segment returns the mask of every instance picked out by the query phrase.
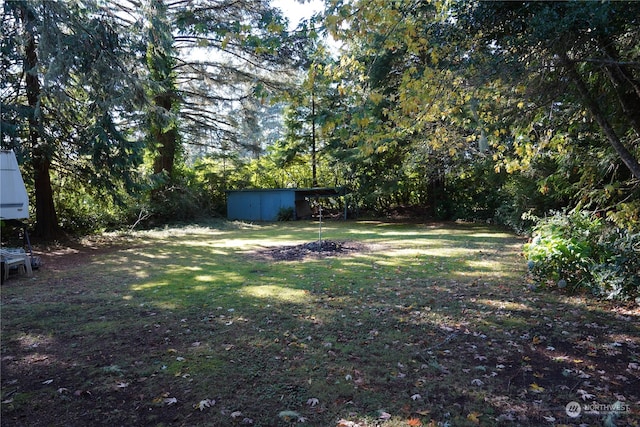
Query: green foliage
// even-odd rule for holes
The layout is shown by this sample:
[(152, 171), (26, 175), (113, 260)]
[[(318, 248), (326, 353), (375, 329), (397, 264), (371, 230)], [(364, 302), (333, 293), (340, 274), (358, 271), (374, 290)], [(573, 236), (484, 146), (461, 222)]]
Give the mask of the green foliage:
[(207, 189), (192, 170), (184, 168), (174, 175), (171, 186), (162, 186), (152, 192), (144, 208), (148, 212), (150, 219), (150, 224), (167, 223), (187, 221), (216, 215), (216, 200), (212, 199)]
[(277, 221), (292, 221), (294, 218), (294, 209), (291, 207), (283, 207), (278, 211), (277, 218), (276, 216)]
[(544, 286), (568, 287), (572, 290), (590, 290), (593, 294), (613, 299), (627, 299), (637, 297), (640, 290), (640, 234), (631, 230), (617, 228), (600, 217), (584, 211), (574, 211), (570, 213), (556, 213), (552, 216), (538, 220), (533, 229), (533, 240), (523, 247), (531, 274), (536, 281)]
[[(506, 203), (508, 198), (503, 189), (508, 178), (506, 173), (495, 171), (489, 159), (482, 161), (476, 161), (466, 165), (462, 165), (451, 173), (447, 185), (448, 196), (447, 201), (450, 207), (452, 218), (475, 221), (495, 220), (497, 210)], [(500, 218), (502, 224), (509, 219)]]
[[(324, 27), (345, 43), (339, 58), (331, 58), (314, 29), (316, 18), (288, 33), (283, 15), (261, 0), (234, 2), (222, 8), (162, 0), (143, 1), (140, 8), (127, 2), (5, 2), (1, 42), (1, 144), (16, 150), (23, 161), (25, 180), (36, 200), (38, 222), (55, 222), (55, 208), (65, 229), (81, 232), (125, 222), (147, 212), (156, 221), (187, 220), (224, 211), (226, 189), (347, 185), (361, 209), (383, 214), (404, 205), (440, 219), (493, 220), (524, 233), (531, 219), (523, 214), (542, 216), (551, 210), (578, 207), (606, 212), (606, 218), (624, 229), (638, 224), (640, 209), (638, 181), (610, 139), (615, 134), (633, 158), (640, 156), (640, 98), (637, 96), (637, 5), (620, 2), (392, 2), (383, 0), (329, 2)], [(613, 283), (617, 274), (583, 265), (591, 256), (575, 243), (565, 248), (555, 241), (567, 264), (589, 272), (591, 281)], [(265, 119), (264, 99), (286, 100), (284, 128), (274, 119), (269, 136), (260, 131)], [(150, 168), (138, 177), (143, 148), (141, 139), (146, 134)], [(185, 163), (194, 149), (219, 155)], [(568, 281), (586, 284), (586, 273), (564, 272)], [(139, 193), (138, 180), (149, 180), (147, 195)], [(604, 133), (601, 119), (609, 120), (612, 132)], [(60, 184), (62, 174), (73, 187)], [(599, 99), (597, 110), (587, 100)], [(281, 104), (271, 114), (280, 118)], [(194, 59), (206, 53), (206, 62)], [(291, 68), (301, 72), (293, 79)]]
[(202, 212), (199, 205), (197, 195), (190, 191), (188, 187), (185, 187), (179, 184), (176, 184), (159, 192), (154, 195), (153, 202), (150, 204), (149, 211), (153, 216), (152, 224), (163, 223), (178, 221), (188, 221), (197, 218)]
[[(593, 7), (580, 2), (460, 2), (448, 3), (358, 1), (336, 4), (328, 12), (327, 27), (343, 39), (346, 49), (332, 73), (345, 106), (334, 109), (331, 154), (345, 165), (363, 208), (381, 211), (406, 203), (427, 208), (437, 218), (494, 219), (522, 232), (531, 224), (521, 214), (545, 215), (550, 210), (581, 206), (606, 211), (618, 225), (629, 225), (637, 215), (630, 200), (637, 200), (638, 182), (632, 177), (610, 135), (603, 132), (601, 117), (607, 117), (623, 144), (638, 158), (638, 115), (640, 100), (632, 91), (636, 80), (626, 65), (637, 60), (637, 51), (629, 46), (638, 29), (633, 17), (620, 11), (627, 4), (606, 2)], [(585, 95), (575, 88), (583, 81), (592, 98), (602, 100), (601, 113), (592, 109)], [(567, 80), (567, 65), (558, 59), (569, 51), (579, 76)], [(447, 171), (444, 184), (439, 170)], [(350, 32), (338, 31), (346, 23)]]
[[(1, 382), (3, 424), (33, 427), (34, 407), (38, 409), (38, 425), (76, 425), (79, 418), (103, 425), (106, 419), (113, 425), (320, 426), (353, 425), (391, 427), (414, 425), (465, 426), (515, 425), (537, 427), (543, 422), (537, 400), (546, 407), (545, 416), (566, 420), (565, 406), (568, 401), (612, 402), (635, 391), (638, 325), (632, 312), (609, 302), (529, 293), (516, 285), (523, 273), (517, 237), (483, 225), (429, 225), (374, 222), (327, 222), (326, 239), (360, 241), (364, 250), (287, 262), (262, 258), (290, 245), (315, 238), (312, 223), (249, 224), (225, 221), (92, 238), (56, 257), (65, 268), (41, 269), (31, 278), (17, 277), (2, 288), (2, 350), (6, 356), (2, 370), (11, 373), (11, 380)], [(47, 354), (64, 355), (67, 367), (33, 358), (46, 346)], [(638, 416), (634, 408), (618, 412), (617, 425), (632, 425)]]
[(129, 206), (133, 204), (133, 201), (124, 189), (114, 187), (109, 194), (101, 193), (96, 193), (94, 187), (69, 179), (55, 179), (55, 201), (60, 227), (65, 233), (76, 236), (92, 234), (114, 229), (119, 229), (125, 226), (130, 222), (131, 210)]
[(533, 229), (534, 235), (532, 242), (524, 247), (528, 260), (534, 262), (529, 264), (533, 275), (540, 278), (552, 279), (555, 283), (563, 280), (571, 286), (580, 286), (592, 264), (592, 251), (595, 241), (602, 231), (602, 221), (597, 218), (593, 221), (586, 213), (579, 212), (569, 215), (558, 213), (549, 218), (541, 219)]
[(54, 204), (53, 183), (56, 174), (73, 175), (75, 181), (87, 183), (95, 193), (133, 183), (133, 170), (140, 161), (140, 147), (127, 124), (135, 115), (141, 96), (140, 84), (132, 66), (136, 52), (127, 32), (121, 30), (120, 23), (102, 10), (102, 6), (93, 1), (47, 2), (43, 3), (11, 1), (4, 4), (2, 24), (3, 37), (1, 47), (3, 60), (0, 69), (2, 134), (0, 138), (3, 147), (12, 148), (24, 159), (23, 170), (27, 184), (35, 189), (32, 193), (36, 219), (36, 233), (45, 238), (53, 238), (59, 229)]
[(57, 208), (59, 224), (63, 231), (72, 235), (87, 235), (101, 232), (105, 230), (105, 225), (109, 223), (113, 223), (113, 216), (107, 211), (102, 209), (98, 203), (92, 204), (92, 199), (87, 197), (82, 200), (68, 200), (63, 204), (59, 204)]
[(608, 231), (608, 235), (604, 236), (600, 244), (602, 254), (598, 262), (594, 267), (592, 274), (593, 285), (599, 294), (603, 294), (610, 298), (616, 298), (625, 299), (640, 296), (640, 233), (632, 234), (629, 230), (616, 228)]

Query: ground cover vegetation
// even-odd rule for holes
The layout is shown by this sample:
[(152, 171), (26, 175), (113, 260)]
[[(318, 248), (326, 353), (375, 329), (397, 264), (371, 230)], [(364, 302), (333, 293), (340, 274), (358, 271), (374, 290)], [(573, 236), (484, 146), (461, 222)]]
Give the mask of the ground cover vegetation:
[[(353, 216), (386, 216), (405, 211), (422, 218), (485, 221), (508, 225), (519, 233), (530, 234), (535, 223), (556, 212), (591, 216), (609, 247), (631, 247), (623, 256), (611, 250), (593, 263), (608, 265), (599, 276), (612, 283), (636, 272), (639, 214), (640, 86), (638, 50), (638, 2), (559, 2), (325, 1), (325, 11), (291, 27), (281, 11), (258, 0), (87, 2), (5, 1), (2, 10), (1, 148), (16, 150), (32, 200), (32, 236), (53, 241), (63, 232), (79, 234), (118, 228), (138, 227), (224, 214), (226, 189), (344, 185), (350, 196), (333, 204)], [(634, 299), (638, 286), (626, 284), (620, 292), (603, 291), (606, 296)], [(539, 263), (534, 272), (542, 280), (561, 280)], [(595, 281), (581, 279), (574, 282), (593, 289)], [(338, 42), (340, 49), (326, 43), (326, 34)]]
[[(324, 224), (324, 251), (299, 251), (317, 238), (318, 226), (315, 222), (256, 224), (222, 222), (91, 237), (71, 246), (50, 247), (41, 252), (45, 264), (33, 278), (17, 277), (2, 284), (2, 426), (102, 425), (408, 426), (543, 425), (637, 425), (639, 413), (640, 347), (637, 306), (591, 299), (559, 288), (543, 292), (531, 285), (520, 253), (524, 239), (494, 226), (454, 223), (333, 222)], [(569, 417), (565, 406), (576, 401), (583, 409), (577, 418)]]

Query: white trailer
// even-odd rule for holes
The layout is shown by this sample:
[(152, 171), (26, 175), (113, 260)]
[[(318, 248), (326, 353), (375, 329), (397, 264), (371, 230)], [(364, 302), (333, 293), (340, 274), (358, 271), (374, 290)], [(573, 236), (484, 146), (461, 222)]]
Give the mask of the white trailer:
[[(9, 150), (0, 150), (0, 219), (2, 222), (7, 221), (25, 219), (29, 218), (29, 200), (25, 185), (14, 152)], [(39, 265), (39, 257), (32, 257), (30, 245), (28, 241), (28, 235), (25, 228), (25, 235), (29, 249), (29, 254), (22, 248), (12, 248), (0, 247), (0, 281), (3, 282), (9, 277), (9, 271), (16, 269), (25, 273), (30, 277), (32, 274), (32, 265), (35, 264)], [(6, 224), (2, 223), (3, 229)]]
[(0, 150), (0, 219), (4, 220), (15, 219), (25, 219), (29, 217), (29, 200), (25, 185), (20, 171), (18, 165), (16, 157), (14, 152), (10, 150)]

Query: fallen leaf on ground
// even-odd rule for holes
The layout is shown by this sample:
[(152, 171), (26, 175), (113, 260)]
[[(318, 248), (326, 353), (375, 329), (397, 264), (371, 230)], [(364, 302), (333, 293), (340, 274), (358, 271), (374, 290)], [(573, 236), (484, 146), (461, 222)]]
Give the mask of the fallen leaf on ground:
[(595, 396), (592, 394), (591, 394), (584, 390), (578, 388), (577, 393), (580, 395), (581, 399), (586, 401), (587, 400), (593, 399)]
[(472, 412), (467, 415), (467, 419), (471, 421), (471, 422), (475, 424), (479, 424), (480, 420), (479, 421), (479, 416), (483, 414), (476, 412)]
[(379, 414), (380, 414), (379, 417), (380, 419), (387, 420), (391, 418), (391, 414), (388, 413), (384, 411), (380, 411)]
[(535, 393), (541, 393), (545, 390), (544, 387), (539, 386), (537, 383), (533, 383), (531, 384), (530, 385), (530, 390)]
[(195, 407), (201, 411), (205, 409), (205, 408), (209, 408), (215, 404), (216, 402), (215, 400), (207, 399), (203, 399), (205, 400), (201, 400)]
[(278, 415), (278, 417), (288, 422), (292, 421), (293, 420), (298, 420), (303, 417), (298, 413), (294, 411), (281, 411)]
[(163, 402), (169, 406), (177, 403), (178, 402), (177, 398), (173, 397), (168, 397), (163, 400)]

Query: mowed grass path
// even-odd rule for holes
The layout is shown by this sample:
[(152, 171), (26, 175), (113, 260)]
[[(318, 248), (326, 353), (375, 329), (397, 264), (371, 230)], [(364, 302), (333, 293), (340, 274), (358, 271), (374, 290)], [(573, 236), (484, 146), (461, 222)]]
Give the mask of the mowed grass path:
[(213, 225), (173, 228), (97, 240), (44, 254), (46, 265), (31, 278), (11, 278), (2, 288), (2, 425), (29, 426), (119, 425), (128, 426), (183, 425), (190, 426), (483, 425), (600, 424), (606, 416), (582, 414), (580, 420), (566, 416), (565, 405), (570, 401), (629, 404), (612, 416), (621, 426), (638, 416), (638, 312), (632, 307), (590, 302), (578, 296), (528, 291), (525, 263), (520, 254), (522, 240), (502, 230), (485, 226), (457, 224), (406, 224), (375, 222), (331, 222), (323, 224), (322, 239), (363, 243), (361, 251), (294, 261), (272, 261), (255, 256), (256, 250), (318, 240), (318, 223), (304, 222), (253, 225), (221, 222)]

